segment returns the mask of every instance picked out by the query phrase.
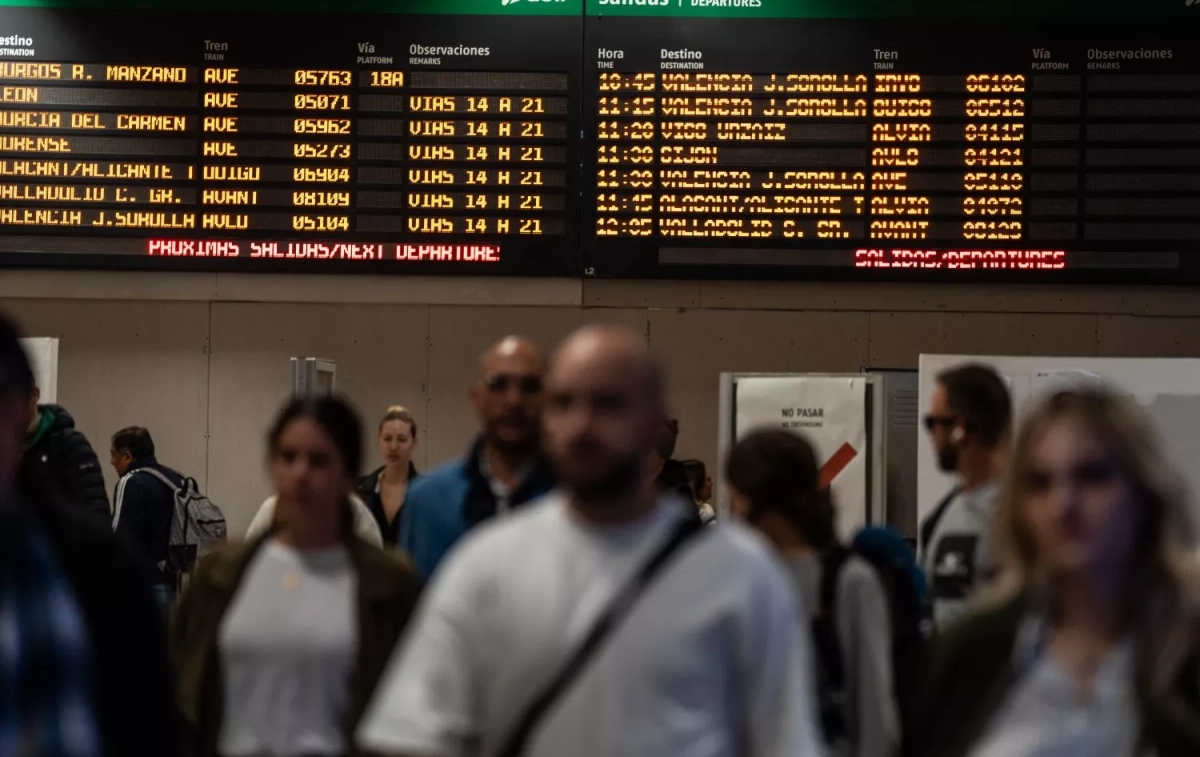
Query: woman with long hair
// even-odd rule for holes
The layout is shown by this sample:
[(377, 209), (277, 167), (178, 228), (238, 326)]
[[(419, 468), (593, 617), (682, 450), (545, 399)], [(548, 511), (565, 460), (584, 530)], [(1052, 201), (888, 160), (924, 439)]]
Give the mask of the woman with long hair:
[(417, 442), (417, 425), (411, 413), (406, 408), (397, 405), (389, 408), (379, 423), (377, 441), (384, 465), (360, 480), (357, 490), (359, 496), (370, 510), (380, 529), (384, 543), (388, 545), (395, 545), (398, 535), (398, 524), (400, 512), (404, 504), (409, 486), (419, 475), (412, 461), (412, 455)]
[(181, 600), (172, 624), (172, 659), (180, 708), (187, 727), (188, 753), (208, 757), (277, 757), (345, 755), (355, 751), (351, 734), (410, 615), (420, 586), (414, 568), (400, 554), (369, 545), (354, 536), (348, 494), (362, 462), (362, 429), (356, 413), (338, 398), (293, 399), (280, 413), (267, 436), (267, 459), (277, 499), (271, 531), (254, 541), (225, 548), (202, 562)]
[(905, 754), (917, 757), (1039, 757), (1057, 755), (1182, 757), (1200, 754), (1200, 586), (1196, 571), (1196, 532), (1186, 498), (1157, 441), (1141, 414), (1128, 402), (1104, 391), (1060, 393), (1044, 400), (1028, 418), (1017, 439), (994, 525), (1000, 574), (968, 617), (936, 640), (922, 690), (905, 734)]

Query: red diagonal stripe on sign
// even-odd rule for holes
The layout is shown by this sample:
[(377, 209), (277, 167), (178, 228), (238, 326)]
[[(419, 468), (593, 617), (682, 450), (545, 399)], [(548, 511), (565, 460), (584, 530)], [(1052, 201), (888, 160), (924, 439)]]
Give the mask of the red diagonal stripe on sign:
[(848, 443), (844, 443), (822, 467), (819, 475), (820, 486), (827, 488), (857, 455), (857, 451)]

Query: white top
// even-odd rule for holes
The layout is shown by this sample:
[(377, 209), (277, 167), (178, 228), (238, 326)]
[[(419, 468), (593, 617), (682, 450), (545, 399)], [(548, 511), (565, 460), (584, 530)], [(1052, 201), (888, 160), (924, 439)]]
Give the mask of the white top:
[(300, 552), (270, 540), (253, 559), (221, 625), (218, 636), (224, 687), (224, 706), (218, 750), (224, 757), (314, 755), (337, 755), (345, 752), (343, 717), (358, 644), (355, 605), (357, 579), (344, 546), (317, 552)]
[[(646, 757), (798, 756), (819, 754), (808, 643), (789, 582), (758, 537), (736, 523), (704, 531), (671, 559), (532, 735), (523, 757)], [(635, 524), (607, 529), (583, 524), (560, 495), (554, 494), (475, 529), (448, 556), (423, 600), (402, 653), (394, 655), (358, 732), (361, 747), (383, 753), (458, 756), (478, 742), (485, 754), (498, 749), (519, 716), (589, 632), (595, 619), (682, 519), (682, 507), (667, 503)]]
[(1030, 620), (1023, 626), (1016, 648), (1017, 664), (1026, 669), (968, 757), (1130, 757), (1135, 754), (1140, 727), (1140, 721), (1135, 684), (1133, 644), (1127, 641), (1111, 653), (1096, 672), (1089, 697), (1084, 697), (1077, 684), (1041, 646), (1042, 628), (1040, 621)]
[[(383, 547), (383, 542), (378, 523), (369, 509), (359, 496), (352, 493), (349, 497), (353, 511), (353, 527), (355, 535), (362, 541), (377, 547)], [(251, 541), (269, 532), (273, 522), (277, 497), (273, 495), (265, 500), (249, 526), (245, 537), (246, 541)]]

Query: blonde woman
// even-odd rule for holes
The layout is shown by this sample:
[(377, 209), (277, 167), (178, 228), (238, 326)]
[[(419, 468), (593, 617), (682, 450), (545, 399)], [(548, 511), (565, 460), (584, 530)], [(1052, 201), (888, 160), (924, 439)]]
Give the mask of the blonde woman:
[(411, 459), (417, 443), (417, 426), (414, 418), (404, 406), (389, 407), (378, 425), (377, 440), (380, 455), (384, 462), (383, 466), (358, 481), (357, 494), (366, 505), (373, 517), (382, 535), (383, 542), (393, 547), (397, 540), (399, 514), (404, 504), (409, 486), (420, 476)]
[(1194, 568), (1196, 536), (1187, 503), (1155, 437), (1134, 407), (1109, 393), (1090, 391), (1060, 394), (1044, 401), (1027, 421), (1017, 440), (994, 526), (1001, 574), (978, 608), (936, 641), (924, 685), (905, 735), (905, 754), (923, 757), (1111, 757), (1200, 755), (1200, 601)]

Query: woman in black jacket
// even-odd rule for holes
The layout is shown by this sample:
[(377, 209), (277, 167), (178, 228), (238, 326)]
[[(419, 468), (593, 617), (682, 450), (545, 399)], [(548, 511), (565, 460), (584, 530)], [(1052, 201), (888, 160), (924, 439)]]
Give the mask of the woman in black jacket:
[(378, 442), (381, 456), (385, 465), (359, 480), (358, 491), (359, 495), (373, 514), (379, 526), (385, 545), (394, 546), (398, 535), (399, 514), (404, 504), (409, 486), (419, 475), (411, 460), (417, 441), (417, 426), (410, 412), (402, 406), (391, 406), (379, 423)]
[(1153, 434), (1130, 403), (1104, 392), (1061, 393), (1048, 399), (1030, 416), (1019, 436), (994, 525), (1001, 572), (977, 610), (938, 639), (905, 738), (904, 754), (923, 757), (1045, 757), (1052, 755), (1191, 757), (1200, 754), (1200, 597), (1197, 581), (1197, 539), (1188, 504)]

